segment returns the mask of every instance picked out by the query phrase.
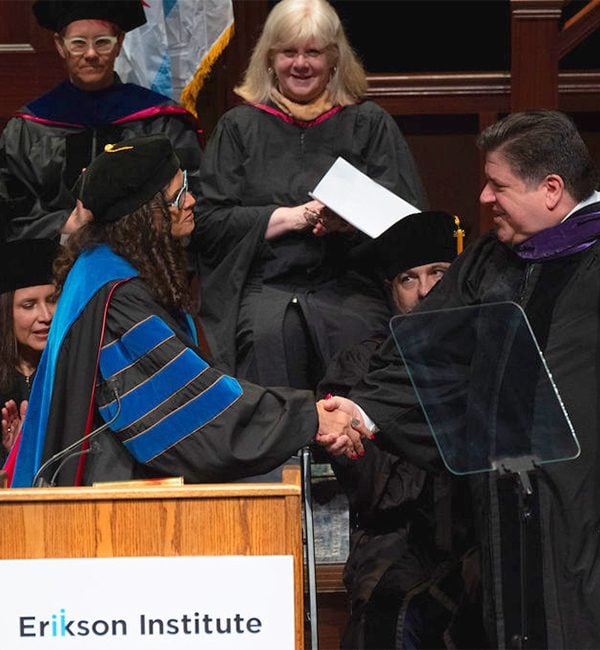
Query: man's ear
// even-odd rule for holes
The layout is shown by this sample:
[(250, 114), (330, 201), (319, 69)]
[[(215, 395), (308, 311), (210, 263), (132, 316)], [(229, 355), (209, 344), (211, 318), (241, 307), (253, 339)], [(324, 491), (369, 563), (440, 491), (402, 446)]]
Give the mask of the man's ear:
[(565, 189), (564, 182), (561, 176), (557, 174), (548, 174), (544, 180), (544, 183), (546, 191), (546, 207), (551, 210), (555, 208), (562, 199), (564, 195)]
[(54, 33), (54, 42), (57, 50), (62, 59), (66, 59), (66, 53), (62, 39), (61, 35), (58, 33)]

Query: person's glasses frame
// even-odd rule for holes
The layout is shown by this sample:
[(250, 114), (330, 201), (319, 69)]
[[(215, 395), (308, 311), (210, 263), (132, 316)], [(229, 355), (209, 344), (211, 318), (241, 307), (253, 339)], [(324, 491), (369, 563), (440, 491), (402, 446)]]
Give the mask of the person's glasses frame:
[(112, 52), (119, 38), (113, 35), (100, 35), (92, 38), (85, 38), (80, 36), (68, 37), (70, 38), (63, 37), (62, 40), (68, 52), (74, 55), (81, 55), (88, 51), (91, 46), (97, 54), (108, 54)]
[(286, 59), (292, 60), (297, 58), (301, 55), (306, 59), (312, 60), (322, 57), (325, 53), (325, 49), (319, 49), (313, 48), (306, 50), (298, 50), (294, 48), (285, 48), (276, 52)]
[(173, 200), (167, 202), (167, 206), (176, 208), (179, 210), (183, 209), (185, 202), (186, 195), (188, 190), (187, 170), (183, 170), (183, 182), (182, 186)]

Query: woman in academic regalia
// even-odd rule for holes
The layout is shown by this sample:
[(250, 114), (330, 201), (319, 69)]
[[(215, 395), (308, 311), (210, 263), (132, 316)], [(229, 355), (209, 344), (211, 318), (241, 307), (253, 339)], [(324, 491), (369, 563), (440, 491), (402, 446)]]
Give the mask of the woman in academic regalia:
[[(187, 175), (166, 134), (134, 138), (108, 145), (83, 173), (78, 183), (79, 209), (89, 212), (83, 226), (69, 237), (53, 268), (59, 297), (53, 325), (39, 365), (23, 425), (5, 467), (11, 487), (50, 485), (89, 485), (95, 482), (181, 475), (187, 482), (229, 481), (272, 471), (310, 441), (317, 431), (320, 411), (312, 392), (279, 387), (265, 388), (227, 376), (202, 357), (189, 311), (191, 303), (187, 278), (187, 260), (182, 240), (192, 232), (195, 199), (188, 189)], [(345, 415), (342, 424), (349, 430), (351, 418)]]
[(199, 127), (195, 117), (169, 97), (134, 83), (123, 83), (115, 71), (115, 64), (128, 33), (146, 23), (144, 3), (139, 0), (38, 0), (32, 4), (33, 15), (40, 27), (52, 34), (57, 53), (64, 64), (66, 78), (58, 85), (22, 106), (9, 120), (0, 137), (0, 213), (7, 215), (2, 224), (7, 240), (44, 237), (58, 239), (60, 234), (70, 234), (81, 225), (71, 189), (81, 173), (102, 151), (106, 144), (146, 134), (162, 133), (168, 136), (188, 171), (190, 187), (194, 190), (201, 154)]
[(0, 460), (2, 464), (14, 441), (18, 427), (7, 416), (6, 403), (13, 401), (18, 414), (23, 402), (28, 399), (34, 375), (47, 340), (55, 306), (55, 288), (52, 282), (52, 263), (58, 249), (57, 245), (50, 239), (34, 239), (5, 243), (0, 246), (0, 404), (2, 408), (2, 447), (0, 451)]
[(270, 12), (243, 79), (234, 92), (245, 102), (223, 114), (205, 147), (200, 173), (200, 203), (192, 245), (196, 246), (200, 280), (200, 315), (214, 360), (226, 370), (256, 383), (314, 389), (331, 358), (341, 349), (376, 334), (387, 333), (390, 312), (379, 282), (349, 266), (349, 254), (368, 237), (308, 196), (339, 155), (386, 188), (423, 210), (428, 203), (410, 148), (393, 118), (374, 102), (366, 100), (366, 73), (350, 46), (335, 8), (325, 0), (280, 0)]

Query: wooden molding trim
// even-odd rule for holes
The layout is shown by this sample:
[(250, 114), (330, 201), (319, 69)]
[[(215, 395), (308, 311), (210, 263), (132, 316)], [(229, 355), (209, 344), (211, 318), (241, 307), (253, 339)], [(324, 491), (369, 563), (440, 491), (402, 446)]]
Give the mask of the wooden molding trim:
[[(462, 114), (492, 112), (497, 113), (510, 110), (511, 76), (508, 71), (489, 72), (378, 74), (368, 74), (369, 88), (368, 97), (379, 103), (387, 110), (395, 115), (412, 114)], [(569, 71), (559, 73), (559, 95), (562, 110), (597, 110), (600, 87), (600, 71)]]
[(369, 96), (397, 94), (398, 95), (474, 95), (482, 93), (499, 95), (508, 92), (510, 88), (510, 72), (489, 72), (473, 73), (468, 72), (460, 73), (451, 72), (449, 73), (430, 73), (422, 74), (418, 73), (406, 74), (368, 74)]
[(559, 60), (596, 30), (600, 25), (600, 0), (591, 0), (585, 7), (568, 21), (565, 24), (558, 37), (558, 56)]
[(562, 14), (562, 9), (564, 4), (564, 0), (510, 0), (511, 14), (515, 18), (528, 20), (535, 19), (540, 19), (545, 20), (550, 19), (555, 20), (559, 20)]
[(19, 54), (24, 53), (34, 53), (36, 50), (31, 44), (27, 43), (0, 43), (0, 54), (6, 54), (15, 53)]
[(596, 95), (600, 94), (600, 71), (581, 71), (573, 72), (564, 72), (559, 74), (559, 92), (563, 94), (576, 93), (584, 93), (592, 95)]
[(498, 112), (508, 109), (510, 94), (510, 74), (506, 72), (479, 73), (459, 72), (442, 73), (372, 74), (368, 75), (369, 88), (368, 97), (374, 100), (392, 115), (437, 114), (459, 114), (489, 112)]
[(344, 563), (333, 563), (331, 564), (317, 564), (316, 567), (317, 593), (346, 593), (346, 589), (343, 580)]

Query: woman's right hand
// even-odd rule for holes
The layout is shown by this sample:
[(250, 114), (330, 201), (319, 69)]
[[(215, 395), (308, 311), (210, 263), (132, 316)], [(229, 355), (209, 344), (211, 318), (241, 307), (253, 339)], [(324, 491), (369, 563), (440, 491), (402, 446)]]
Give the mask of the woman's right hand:
[(18, 409), (15, 400), (10, 400), (5, 403), (1, 410), (2, 414), (2, 444), (7, 451), (10, 451), (20, 431), (26, 413), (28, 402), (23, 400)]
[(325, 399), (319, 400), (316, 405), (319, 419), (318, 430), (314, 440), (334, 457), (344, 454), (349, 458), (354, 459), (365, 454), (361, 438), (373, 439), (373, 434), (366, 426), (357, 405), (349, 399), (339, 396), (332, 396), (328, 395)]
[(355, 230), (353, 226), (328, 208), (324, 207), (320, 214), (318, 219), (313, 229), (313, 234), (316, 236), (324, 236), (328, 234), (337, 232), (342, 233), (349, 233)]
[(324, 205), (314, 199), (303, 204), (292, 207), (280, 207), (274, 210), (270, 218), (265, 234), (265, 240), (272, 240), (290, 232), (298, 232), (308, 230), (312, 230), (313, 234), (316, 234), (315, 229), (320, 221), (326, 209)]

